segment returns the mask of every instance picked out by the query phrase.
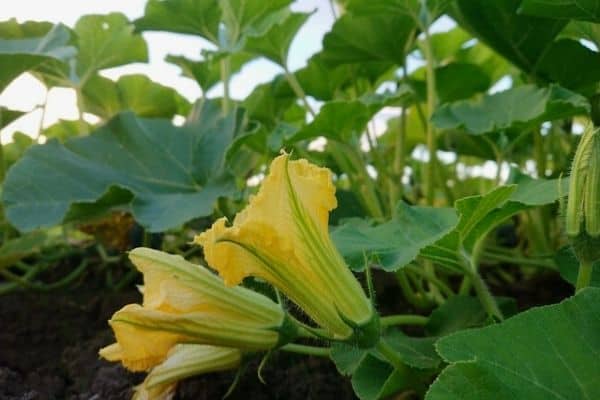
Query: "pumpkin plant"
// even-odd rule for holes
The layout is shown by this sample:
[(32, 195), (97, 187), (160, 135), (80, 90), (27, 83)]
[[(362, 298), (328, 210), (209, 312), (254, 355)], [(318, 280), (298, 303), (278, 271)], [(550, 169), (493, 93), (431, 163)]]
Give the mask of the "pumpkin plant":
[[(297, 11), (302, 0), (148, 0), (142, 17), (132, 20), (119, 13), (83, 16), (74, 27), (12, 20), (0, 22), (0, 92), (21, 73), (28, 72), (49, 88), (66, 86), (75, 92), (80, 118), (41, 129), (36, 139), (17, 135), (0, 152), (3, 240), (0, 249), (0, 294), (23, 289), (49, 291), (65, 288), (94, 268), (106, 274), (107, 289), (124, 290), (137, 280), (144, 300), (116, 311), (109, 322), (116, 341), (99, 350), (103, 358), (148, 375), (134, 390), (137, 399), (167, 399), (175, 397), (178, 382), (195, 375), (236, 370), (228, 396), (260, 359), (257, 378), (270, 384), (262, 369), (276, 351), (330, 359), (343, 379), (349, 379), (357, 398), (494, 399), (600, 398), (600, 288), (600, 52), (600, 1), (478, 0), (337, 0), (313, 13)], [(193, 101), (139, 73), (109, 80), (102, 70), (149, 59), (143, 33), (151, 31), (195, 36), (210, 44), (195, 61), (174, 53), (165, 58), (204, 93)], [(294, 71), (289, 60), (306, 22), (321, 12), (332, 12), (334, 21), (319, 50)], [(232, 95), (232, 78), (259, 57), (275, 64), (280, 73), (242, 99)], [(82, 263), (58, 281), (47, 282), (42, 274), (66, 257), (77, 257)], [(24, 112), (0, 108), (0, 128), (20, 117)], [(524, 291), (530, 296), (551, 292), (551, 297), (530, 303), (518, 295)], [(126, 262), (129, 269), (115, 284), (111, 271)], [(543, 287), (558, 282), (571, 287), (568, 295)]]

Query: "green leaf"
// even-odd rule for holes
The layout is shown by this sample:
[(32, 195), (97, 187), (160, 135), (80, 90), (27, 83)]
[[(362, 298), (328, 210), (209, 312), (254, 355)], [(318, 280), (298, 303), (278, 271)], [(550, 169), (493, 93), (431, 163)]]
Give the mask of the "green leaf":
[(177, 114), (186, 116), (191, 107), (187, 100), (172, 88), (161, 85), (151, 80), (146, 75), (137, 74), (121, 76), (116, 82), (98, 75), (91, 78), (83, 88), (83, 102), (86, 110), (102, 118), (107, 119), (122, 111), (130, 110), (143, 117), (157, 117), (170, 118)]
[[(208, 92), (212, 88), (221, 81), (220, 57), (213, 53), (207, 52), (203, 53), (205, 59), (201, 61), (195, 61), (182, 56), (167, 55), (166, 61), (174, 64), (180, 67), (182, 71), (182, 75), (196, 81), (204, 93)], [(234, 76), (248, 62), (252, 60), (254, 56), (250, 54), (242, 52), (239, 52), (229, 55), (230, 77)]]
[(0, 22), (0, 38), (5, 39), (13, 39), (36, 38), (44, 36), (55, 26), (50, 22), (34, 21), (26, 21), (20, 24), (15, 17), (10, 19)]
[(393, 63), (397, 65), (403, 65), (405, 55), (409, 49), (417, 30), (415, 19), (409, 12), (417, 8), (416, 1), (411, 0), (406, 7), (406, 11), (401, 7), (395, 7), (389, 12), (375, 12), (367, 14), (348, 12), (341, 16), (335, 23), (330, 32), (326, 34), (323, 40), (323, 49), (322, 56), (324, 61), (332, 65), (378, 61)]
[[(558, 268), (561, 277), (575, 287), (580, 264), (575, 255), (571, 246), (565, 246), (558, 251), (554, 256), (554, 260)], [(593, 266), (591, 281), (589, 286), (600, 287), (600, 262), (595, 262)]]
[(480, 68), (484, 70), (492, 82), (496, 82), (504, 76), (512, 73), (515, 68), (497, 53), (481, 42), (478, 42), (471, 46), (463, 47), (456, 55), (456, 61), (459, 62), (475, 64)]
[(538, 88), (532, 85), (524, 85), (494, 94), (485, 96), (476, 100), (466, 100), (444, 105), (436, 110), (432, 117), (432, 121), (439, 129), (450, 129), (463, 128), (469, 133), (477, 135), (495, 131), (516, 128), (525, 129), (544, 122), (568, 117), (589, 112), (589, 104), (585, 98), (575, 93), (555, 85), (545, 88)]
[(555, 42), (542, 58), (540, 62), (540, 69), (548, 80), (556, 82), (567, 88), (580, 91), (584, 91), (590, 94), (595, 94), (597, 82), (600, 80), (600, 56), (597, 51), (591, 50), (576, 40), (568, 39), (562, 39)]
[[(491, 82), (486, 72), (476, 64), (451, 62), (435, 69), (436, 81), (436, 89), (438, 96), (440, 102), (444, 103), (469, 98), (478, 93), (486, 91), (490, 87)], [(425, 69), (424, 67), (411, 74), (411, 84), (417, 93), (420, 101), (426, 102), (426, 88)]]
[(130, 113), (120, 114), (89, 136), (69, 140), (63, 146), (56, 141), (30, 148), (21, 160), (9, 170), (5, 183), (3, 195), (7, 218), (19, 229), (27, 231), (41, 226), (50, 226), (62, 222), (74, 204), (93, 204), (100, 200), (115, 187), (131, 192), (133, 199), (130, 204), (122, 204), (123, 196), (115, 196), (120, 200), (111, 206), (129, 207), (137, 221), (152, 231), (160, 231), (180, 225), (193, 218), (211, 214), (217, 198), (231, 193), (232, 183), (224, 168), (224, 153), (241, 128), (241, 116), (238, 112), (222, 118), (218, 105), (206, 102), (198, 118), (182, 127), (174, 127), (169, 120), (139, 118)]
[(282, 118), (285, 112), (294, 104), (296, 97), (284, 76), (278, 75), (270, 82), (264, 84), (258, 85), (242, 103), (243, 106), (247, 111), (249, 118), (260, 122), (270, 129), (275, 127)]
[(0, 106), (0, 129), (8, 125), (26, 113), (22, 111), (13, 110)]
[[(385, 61), (369, 61), (353, 64), (346, 64), (335, 66), (329, 65), (324, 59), (324, 53), (320, 52), (312, 56), (308, 61), (305, 67), (295, 72), (296, 77), (306, 94), (320, 100), (327, 101), (339, 98), (344, 89), (349, 89), (355, 91), (357, 95), (363, 95), (369, 88), (376, 87), (378, 82), (387, 76), (393, 68), (393, 64)], [(325, 75), (328, 79), (322, 79)]]
[(582, 20), (600, 23), (600, 1), (596, 0), (524, 0), (519, 7), (519, 12), (522, 14), (542, 17), (562, 19), (573, 19)]
[(600, 24), (593, 23), (589, 22), (577, 21), (571, 21), (563, 31), (562, 31), (560, 36), (577, 40), (584, 39), (588, 40), (595, 44), (597, 48), (600, 48)]
[(382, 268), (388, 271), (394, 271), (408, 264), (419, 254), (420, 250), (432, 244), (452, 230), (458, 221), (455, 211), (449, 208), (440, 208), (409, 206), (402, 202), (398, 206), (398, 216), (390, 221), (377, 226), (370, 225), (367, 221), (358, 219), (351, 221), (336, 228), (332, 232), (332, 237), (337, 247), (354, 271), (364, 269), (365, 256), (371, 259), (376, 259)]
[(524, 71), (536, 75), (538, 71), (538, 63), (541, 58), (552, 45), (554, 39), (566, 25), (566, 21), (518, 15), (517, 10), (521, 0), (488, 0), (484, 2), (471, 0), (458, 0), (452, 3), (451, 16), (464, 28)]
[(293, 143), (303, 140), (312, 139), (321, 136), (343, 142), (353, 140), (357, 140), (363, 132), (366, 125), (376, 113), (384, 107), (401, 101), (404, 97), (409, 96), (409, 91), (404, 87), (402, 90), (396, 93), (388, 93), (381, 95), (364, 96), (358, 100), (340, 101), (332, 101), (325, 103), (313, 121), (312, 121), (290, 138), (289, 143)]
[[(455, 54), (459, 52), (465, 43), (473, 37), (458, 26), (445, 32), (431, 34), (429, 39), (433, 55), (437, 62), (441, 64), (453, 58)], [(423, 48), (424, 44), (424, 39), (418, 42), (419, 47)]]
[(527, 175), (519, 173), (509, 179), (510, 183), (514, 183), (519, 184), (511, 196), (509, 200), (518, 202), (522, 204), (533, 206), (539, 206), (553, 203), (558, 199), (565, 196), (568, 193), (569, 181), (568, 177), (560, 179), (534, 179)]
[(137, 29), (143, 31), (162, 31), (198, 35), (214, 43), (218, 43), (218, 29), (221, 18), (221, 11), (218, 0), (149, 0), (146, 4), (144, 16), (134, 22)]
[[(470, 328), (479, 327), (483, 326), (489, 323), (489, 315), (483, 308), (480, 301), (476, 298), (471, 296), (453, 296), (432, 312), (429, 317), (424, 329), (429, 336), (445, 336), (458, 331)], [(517, 313), (517, 306), (515, 300), (508, 298), (497, 298), (498, 304), (504, 316), (509, 316)]]
[(311, 13), (290, 13), (285, 19), (273, 25), (269, 31), (264, 36), (256, 37), (250, 37), (246, 42), (245, 49), (251, 52), (269, 59), (287, 69), (287, 62), (289, 49), (292, 42), (297, 33), (311, 15)]
[(29, 136), (21, 132), (15, 132), (12, 138), (12, 142), (2, 145), (2, 148), (4, 160), (5, 170), (19, 160), (23, 154), (29, 147), (35, 143), (33, 139)]
[(344, 375), (351, 375), (352, 388), (361, 400), (371, 400), (382, 399), (402, 389), (413, 388), (424, 384), (439, 366), (441, 361), (435, 352), (433, 345), (435, 338), (417, 338), (409, 337), (397, 330), (390, 330), (384, 334), (384, 340), (396, 351), (398, 358), (408, 367), (401, 370), (396, 369), (391, 365), (375, 350), (360, 349), (346, 344), (337, 343), (332, 346), (331, 357), (340, 373)]
[[(262, 36), (278, 21), (281, 16), (278, 12), (287, 12), (286, 7), (290, 5), (291, 0), (272, 0), (268, 1), (260, 0), (222, 0), (219, 2), (222, 12), (222, 20), (229, 31), (237, 33), (240, 37), (251, 37)], [(239, 37), (233, 37), (234, 40), (239, 40)]]
[(111, 13), (106, 15), (85, 15), (78, 20), (74, 28), (78, 41), (78, 50), (76, 71), (80, 79), (84, 82), (99, 70), (135, 62), (147, 62), (148, 58), (146, 42), (139, 34), (134, 34), (133, 27), (125, 15), (121, 13)]
[(8, 84), (22, 73), (33, 69), (46, 62), (63, 62), (73, 57), (77, 50), (69, 44), (71, 40), (70, 30), (63, 25), (57, 25), (45, 35), (35, 38), (11, 39), (0, 39), (0, 66), (0, 92), (2, 92)]
[(600, 352), (600, 320), (597, 306), (600, 302), (600, 288), (587, 288), (575, 296), (555, 305), (534, 308), (509, 319), (500, 324), (456, 333), (441, 339), (436, 345), (437, 352), (450, 364), (432, 385), (426, 396), (426, 400), (453, 399), (463, 400), (492, 398), (497, 399), (594, 399), (600, 397), (600, 381), (598, 377), (598, 359)]
[(77, 120), (59, 120), (59, 121), (43, 130), (42, 133), (47, 139), (58, 139), (61, 143), (71, 138), (82, 135), (91, 130), (92, 127), (93, 126), (83, 121)]
[(6, 268), (11, 266), (16, 262), (21, 260), (24, 258), (40, 252), (43, 248), (51, 245), (56, 242), (58, 238), (54, 235), (51, 235), (46, 231), (39, 230), (26, 233), (22, 235), (3, 242), (0, 248), (0, 269)]

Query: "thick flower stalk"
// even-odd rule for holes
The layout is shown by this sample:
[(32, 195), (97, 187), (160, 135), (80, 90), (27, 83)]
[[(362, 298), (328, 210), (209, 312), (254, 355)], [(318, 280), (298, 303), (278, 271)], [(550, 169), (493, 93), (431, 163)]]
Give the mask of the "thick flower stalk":
[(248, 206), (235, 217), (230, 227), (225, 218), (218, 219), (210, 229), (195, 238), (195, 242), (203, 246), (206, 259), (209, 265), (217, 270), (227, 285), (237, 285), (246, 276), (256, 276), (268, 281), (283, 292), (321, 326), (340, 339), (348, 339), (353, 335), (360, 341), (362, 336), (369, 336), (368, 342), (375, 340), (378, 333), (378, 320), (371, 303), (332, 242), (328, 230), (328, 213), (337, 206), (335, 191), (330, 170), (313, 165), (305, 160), (290, 161), (286, 153), (273, 160), (269, 173), (256, 195), (250, 199)]
[(144, 274), (143, 305), (130, 304), (115, 313), (109, 322), (116, 336), (117, 342), (100, 350), (100, 355), (111, 361), (121, 361), (128, 369), (136, 371), (146, 370), (162, 362), (177, 343), (193, 343), (236, 348), (248, 351), (268, 350), (286, 342), (294, 336), (295, 332), (281, 307), (265, 296), (241, 287), (226, 287), (220, 278), (202, 266), (188, 262), (181, 257), (146, 248), (139, 248), (132, 251), (129, 256), (133, 263)]
[(240, 350), (206, 345), (186, 344), (180, 344), (173, 347), (164, 362), (154, 367), (147, 376), (143, 383), (136, 387), (133, 400), (168, 400), (173, 397), (177, 382), (188, 377), (206, 373), (223, 371), (237, 368), (241, 364), (242, 354)]

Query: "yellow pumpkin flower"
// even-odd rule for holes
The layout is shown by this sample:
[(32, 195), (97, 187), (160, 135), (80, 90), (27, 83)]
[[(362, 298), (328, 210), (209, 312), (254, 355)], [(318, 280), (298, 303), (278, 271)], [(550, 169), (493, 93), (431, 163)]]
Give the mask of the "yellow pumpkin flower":
[(305, 160), (290, 161), (287, 153), (273, 159), (268, 176), (264, 180), (257, 194), (251, 198), (247, 207), (235, 216), (233, 223), (229, 227), (225, 218), (218, 219), (210, 229), (195, 238), (195, 242), (203, 246), (205, 258), (210, 266), (216, 269), (228, 285), (237, 285), (245, 277), (250, 275), (262, 278), (281, 290), (319, 324), (331, 332), (336, 338), (347, 339), (363, 327), (373, 328), (377, 323), (373, 307), (331, 240), (328, 230), (328, 213), (337, 206), (331, 171), (314, 165)]
[(170, 351), (166, 360), (152, 369), (142, 384), (138, 385), (135, 389), (133, 400), (167, 400), (172, 398), (177, 382), (188, 377), (205, 373), (222, 371), (234, 369), (240, 365), (242, 357), (241, 350), (235, 349), (205, 345), (185, 344), (178, 344)]
[(163, 361), (170, 350), (178, 343), (195, 343), (238, 348), (249, 351), (271, 349), (293, 336), (293, 329), (281, 308), (267, 297), (242, 287), (226, 287), (220, 278), (202, 266), (190, 263), (181, 257), (146, 248), (133, 249), (129, 256), (136, 267), (144, 274), (143, 305), (130, 304), (115, 313), (109, 322), (116, 336), (117, 342), (100, 350), (100, 355), (111, 361), (121, 361), (128, 369), (136, 371), (145, 370)]

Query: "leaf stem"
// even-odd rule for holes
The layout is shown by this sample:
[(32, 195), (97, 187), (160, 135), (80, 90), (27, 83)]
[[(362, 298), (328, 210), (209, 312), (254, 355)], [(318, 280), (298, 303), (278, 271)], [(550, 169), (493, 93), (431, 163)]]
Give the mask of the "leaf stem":
[(444, 293), (447, 297), (451, 297), (455, 295), (454, 291), (445, 283), (440, 279), (429, 271), (412, 265), (408, 265), (404, 267), (405, 270), (419, 275), (430, 282), (437, 286), (440, 291)]
[(576, 293), (590, 285), (593, 269), (593, 263), (588, 261), (580, 261), (580, 264), (576, 284)]
[(291, 343), (281, 347), (280, 350), (293, 353), (302, 354), (321, 357), (329, 357), (330, 353), (330, 348), (326, 348), (299, 344)]
[(420, 326), (425, 325), (428, 321), (428, 317), (419, 315), (403, 314), (395, 315), (381, 317), (380, 321), (381, 325), (385, 327), (389, 326), (398, 325), (415, 325)]
[(222, 109), (224, 114), (229, 114), (230, 98), (229, 82), (230, 78), (230, 61), (229, 56), (226, 56), (220, 60), (220, 65), (221, 79), (223, 83), (223, 90)]
[(382, 338), (376, 346), (376, 350), (396, 369), (400, 371), (406, 371), (408, 368), (402, 361), (395, 350), (386, 342)]

